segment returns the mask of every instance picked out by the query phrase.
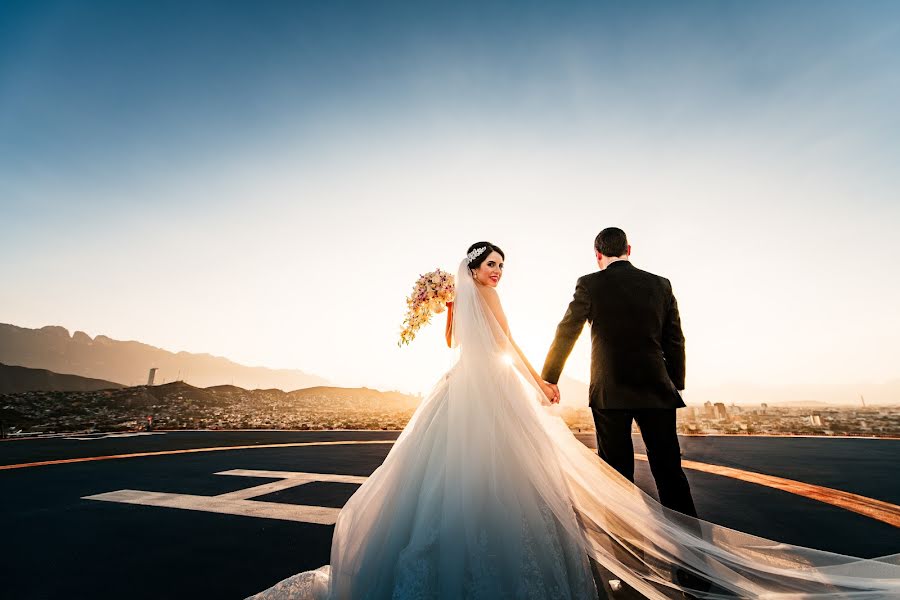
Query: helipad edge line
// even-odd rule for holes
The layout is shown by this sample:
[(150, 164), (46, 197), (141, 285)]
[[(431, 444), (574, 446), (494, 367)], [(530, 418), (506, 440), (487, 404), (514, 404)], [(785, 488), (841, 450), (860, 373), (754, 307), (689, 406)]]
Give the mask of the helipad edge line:
[(218, 451), (289, 447), (360, 444), (393, 444), (396, 440), (348, 440), (346, 441), (327, 441), (269, 444), (224, 446), (135, 453), (73, 458), (6, 465), (0, 465), (0, 470), (6, 470), (53, 465), (142, 457)]

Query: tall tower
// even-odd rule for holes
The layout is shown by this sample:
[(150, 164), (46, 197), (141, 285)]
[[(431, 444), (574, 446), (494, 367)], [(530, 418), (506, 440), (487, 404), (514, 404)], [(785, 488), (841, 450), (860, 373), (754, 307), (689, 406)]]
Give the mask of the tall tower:
[(156, 372), (159, 368), (150, 368), (149, 373), (147, 385), (150, 386), (154, 385), (154, 381)]
[(716, 419), (727, 419), (728, 413), (725, 404), (720, 402), (714, 403), (714, 413)]

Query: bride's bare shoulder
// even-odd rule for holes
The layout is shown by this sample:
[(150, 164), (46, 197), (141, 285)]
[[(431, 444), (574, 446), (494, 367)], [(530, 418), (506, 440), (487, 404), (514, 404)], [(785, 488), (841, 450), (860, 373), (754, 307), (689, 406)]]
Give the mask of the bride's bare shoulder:
[(492, 306), (500, 307), (500, 298), (498, 293), (496, 289), (492, 287), (488, 286), (478, 286), (478, 292), (487, 303)]
[(488, 286), (484, 285), (475, 285), (477, 291), (485, 298), (499, 298), (497, 290), (493, 287)]

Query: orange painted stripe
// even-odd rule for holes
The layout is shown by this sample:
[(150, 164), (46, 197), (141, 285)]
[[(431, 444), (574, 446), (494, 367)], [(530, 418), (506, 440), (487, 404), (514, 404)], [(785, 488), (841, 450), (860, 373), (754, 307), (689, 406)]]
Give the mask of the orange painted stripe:
[(53, 465), (121, 459), (152, 456), (175, 455), (179, 454), (252, 449), (315, 446), (358, 444), (393, 444), (396, 440), (350, 440), (346, 441), (328, 441), (297, 443), (288, 443), (211, 447), (161, 451), (74, 458), (44, 461), (7, 465), (0, 465), (0, 470), (6, 470)]
[[(900, 506), (852, 493), (775, 476), (728, 467), (687, 460), (682, 460), (682, 466), (685, 468), (736, 479), (784, 491), (845, 509), (886, 523), (900, 528)], [(646, 454), (634, 454), (637, 459), (648, 461)]]
[[(780, 490), (842, 508), (889, 524), (895, 527), (900, 527), (900, 506), (848, 492), (774, 476), (728, 467), (687, 460), (683, 460), (681, 465), (685, 468), (731, 478)], [(396, 440), (347, 440), (345, 441), (327, 441), (231, 446), (198, 448), (74, 458), (7, 465), (0, 465), (0, 470), (7, 470), (55, 465), (154, 456), (250, 449), (368, 444), (393, 444)], [(635, 454), (636, 459), (648, 461), (646, 454)]]

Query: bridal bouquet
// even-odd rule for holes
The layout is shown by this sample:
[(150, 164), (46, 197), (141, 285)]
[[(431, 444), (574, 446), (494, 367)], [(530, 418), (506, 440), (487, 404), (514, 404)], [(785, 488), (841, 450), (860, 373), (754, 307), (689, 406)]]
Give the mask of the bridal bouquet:
[(420, 276), (414, 286), (412, 294), (406, 299), (408, 311), (404, 321), (398, 345), (409, 344), (414, 338), (419, 328), (430, 321), (432, 315), (441, 313), (445, 310), (447, 302), (452, 302), (455, 296), (455, 283), (453, 275), (438, 269)]

